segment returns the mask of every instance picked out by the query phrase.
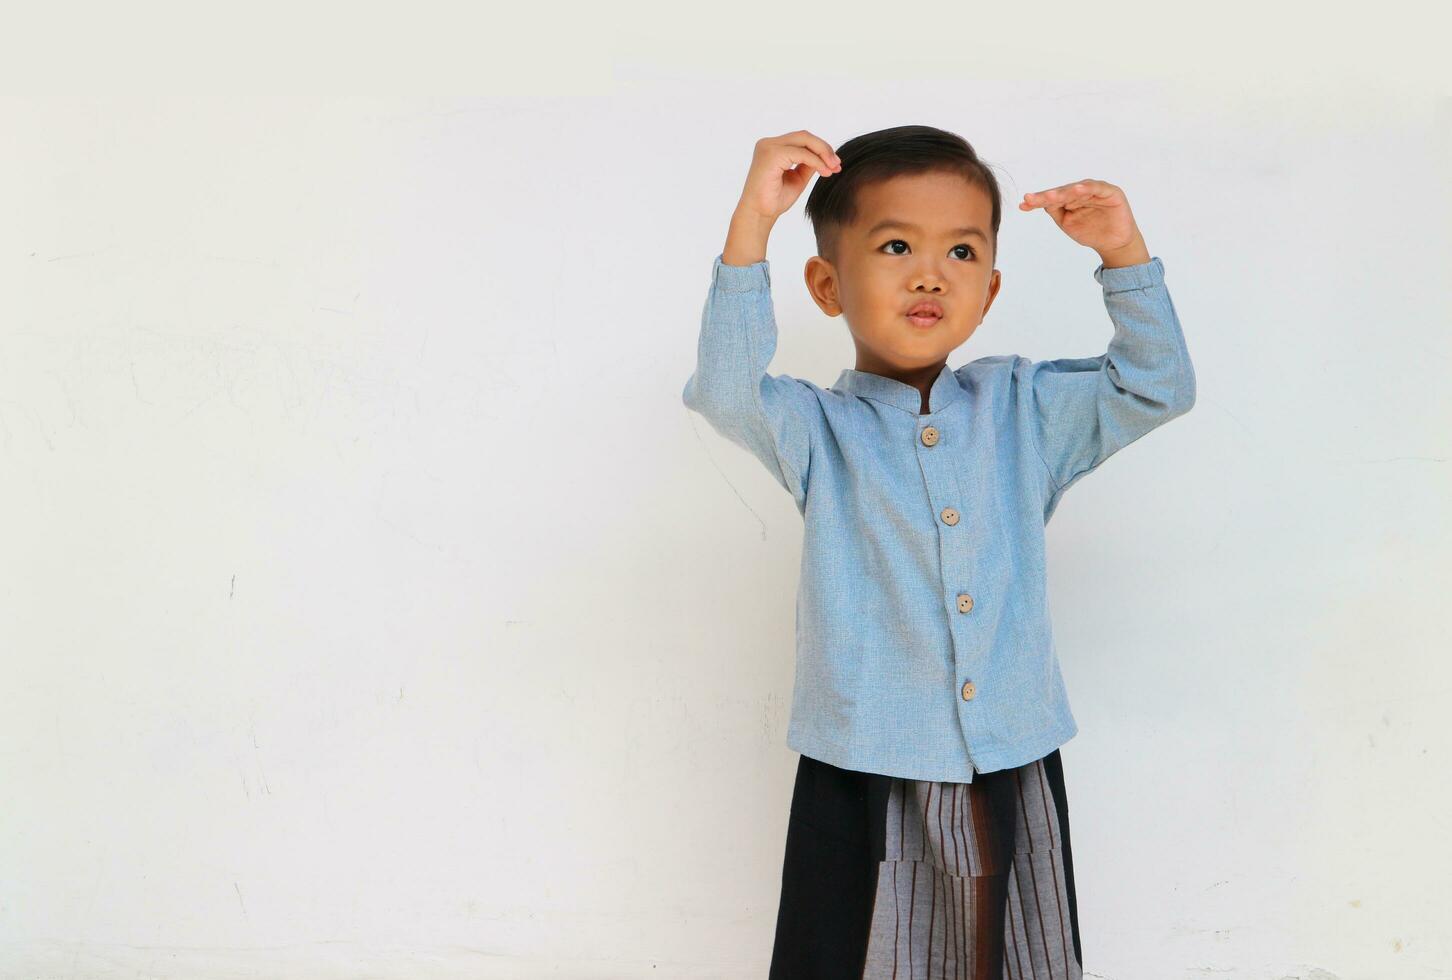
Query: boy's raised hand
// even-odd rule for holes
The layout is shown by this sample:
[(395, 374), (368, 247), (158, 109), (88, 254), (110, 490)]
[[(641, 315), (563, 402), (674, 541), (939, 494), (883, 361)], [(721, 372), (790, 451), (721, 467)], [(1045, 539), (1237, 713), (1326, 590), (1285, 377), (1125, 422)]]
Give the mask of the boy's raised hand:
[(1142, 237), (1123, 190), (1117, 186), (1102, 180), (1087, 179), (1038, 192), (1027, 193), (1018, 207), (1025, 212), (1041, 206), (1062, 230), (1077, 243), (1094, 249), (1101, 254), (1118, 252), (1136, 244)]
[(738, 209), (771, 222), (792, 206), (808, 183), (813, 172), (828, 176), (841, 170), (841, 161), (827, 142), (804, 129), (778, 136), (763, 138), (757, 141)]

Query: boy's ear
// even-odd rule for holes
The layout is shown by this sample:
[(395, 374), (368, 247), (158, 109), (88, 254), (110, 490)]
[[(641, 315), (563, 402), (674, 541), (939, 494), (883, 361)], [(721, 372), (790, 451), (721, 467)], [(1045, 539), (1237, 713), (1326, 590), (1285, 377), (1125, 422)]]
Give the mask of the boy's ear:
[(804, 270), (804, 279), (809, 293), (818, 307), (827, 315), (833, 317), (840, 315), (842, 311), (838, 297), (838, 280), (835, 268), (831, 262), (819, 256), (812, 256), (807, 260)]
[(995, 268), (992, 273), (989, 286), (988, 294), (980, 319), (986, 316), (998, 293), (1002, 283), (1000, 270)]

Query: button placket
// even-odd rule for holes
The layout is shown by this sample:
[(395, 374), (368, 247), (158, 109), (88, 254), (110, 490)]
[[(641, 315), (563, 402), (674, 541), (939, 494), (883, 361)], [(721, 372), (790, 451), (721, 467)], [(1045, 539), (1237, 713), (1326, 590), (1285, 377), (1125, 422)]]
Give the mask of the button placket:
[[(920, 450), (920, 459), (930, 498), (934, 496), (934, 487), (947, 487), (957, 489), (957, 480), (946, 473), (947, 479), (938, 479), (937, 467), (951, 468), (951, 455), (935, 454)], [(938, 426), (930, 424), (923, 427), (918, 434), (918, 439), (922, 446), (930, 449), (938, 445), (943, 435)], [(958, 525), (962, 516), (957, 508), (950, 504), (939, 508), (938, 519), (945, 525), (951, 527)], [(945, 547), (943, 551), (943, 566), (941, 570), (944, 583), (952, 580), (961, 574), (961, 570), (951, 567), (947, 559), (955, 554), (955, 549)], [(972, 610), (974, 603), (973, 597), (967, 593), (960, 593), (954, 598), (959, 612), (965, 614)], [(977, 689), (973, 680), (965, 680), (959, 690), (959, 695), (963, 701), (971, 701), (976, 697)], [(955, 660), (961, 664), (963, 658), (956, 655), (959, 642), (956, 631), (950, 631), (955, 649)], [(971, 734), (965, 730), (965, 735)]]

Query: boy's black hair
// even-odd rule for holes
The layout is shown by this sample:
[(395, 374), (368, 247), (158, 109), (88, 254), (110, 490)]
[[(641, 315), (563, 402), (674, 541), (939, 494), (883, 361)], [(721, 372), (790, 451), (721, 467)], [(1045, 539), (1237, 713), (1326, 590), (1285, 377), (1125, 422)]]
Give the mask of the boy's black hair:
[(856, 136), (835, 148), (843, 168), (829, 178), (818, 177), (805, 205), (805, 216), (812, 222), (819, 255), (835, 263), (841, 230), (857, 219), (856, 191), (869, 183), (898, 176), (944, 171), (958, 174), (988, 193), (992, 203), (991, 234), (992, 260), (996, 266), (1002, 197), (995, 175), (970, 144), (957, 134), (926, 125), (903, 125)]

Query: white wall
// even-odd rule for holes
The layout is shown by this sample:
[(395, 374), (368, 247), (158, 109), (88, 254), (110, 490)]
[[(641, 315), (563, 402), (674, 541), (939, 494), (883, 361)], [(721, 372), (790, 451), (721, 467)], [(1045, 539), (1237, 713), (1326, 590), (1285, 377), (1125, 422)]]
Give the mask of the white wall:
[[(1198, 374), (1197, 407), (1075, 485), (1049, 526), (1050, 590), (1058, 646), (1081, 733), (1064, 747), (1086, 968), (1092, 978), (1390, 979), (1452, 976), (1447, 705), (1449, 547), (1449, 102), (1442, 90), (1362, 76), (1297, 83), (1223, 63), (1173, 81), (1057, 81), (1025, 24), (1020, 77), (993, 82), (936, 70), (894, 79), (834, 59), (729, 72), (720, 47), (693, 72), (687, 52), (625, 58), (594, 92), (445, 99), (7, 98), (0, 109), (0, 525), (0, 977), (761, 977), (769, 955), (795, 755), (785, 748), (801, 519), (764, 470), (681, 405), (709, 276), (756, 137), (806, 127), (834, 142), (880, 127), (918, 121), (958, 131), (1001, 169), (1003, 287), (989, 319), (949, 363), (989, 354), (1095, 355), (1111, 336), (1088, 252), (1015, 204), (1025, 191), (1092, 176), (1124, 186), (1180, 313)], [(797, 202), (770, 245), (782, 342), (773, 369), (830, 384), (853, 355), (843, 324), (819, 314), (800, 282), (812, 239)]]

